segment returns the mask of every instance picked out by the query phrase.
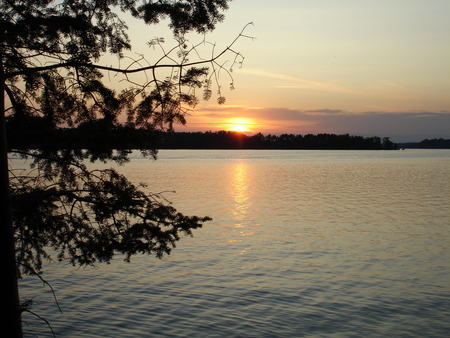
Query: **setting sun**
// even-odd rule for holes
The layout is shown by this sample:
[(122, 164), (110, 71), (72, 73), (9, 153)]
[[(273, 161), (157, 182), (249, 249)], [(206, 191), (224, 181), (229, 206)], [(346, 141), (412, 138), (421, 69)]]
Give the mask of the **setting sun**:
[(241, 125), (233, 125), (230, 130), (233, 131), (244, 132), (249, 130), (245, 127), (247, 126)]
[(252, 124), (252, 122), (250, 119), (244, 118), (232, 118), (228, 123), (228, 130), (233, 131), (242, 132), (246, 132), (250, 131), (250, 128)]

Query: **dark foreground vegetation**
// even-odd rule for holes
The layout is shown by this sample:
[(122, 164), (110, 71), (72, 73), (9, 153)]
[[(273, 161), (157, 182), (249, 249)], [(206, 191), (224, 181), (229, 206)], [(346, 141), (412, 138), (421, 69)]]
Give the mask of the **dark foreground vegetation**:
[[(70, 129), (46, 130), (45, 126), (38, 128), (30, 124), (28, 128), (22, 125), (20, 127), (10, 123), (8, 129), (11, 149), (38, 149), (42, 148), (79, 149), (92, 148), (96, 144), (107, 149), (170, 149), (315, 149), (358, 150), (391, 150), (398, 149), (397, 145), (387, 138), (354, 136), (348, 134), (340, 135), (331, 134), (303, 135), (286, 134), (278, 135), (264, 135), (260, 133), (251, 136), (238, 132), (231, 131), (205, 132), (161, 132), (125, 127), (116, 128), (112, 129), (100, 121), (82, 125), (76, 129)], [(102, 135), (102, 142), (95, 141), (99, 134)], [(22, 131), (18, 134), (16, 130)]]
[[(222, 85), (224, 81), (234, 88), (233, 68), (241, 68), (244, 58), (236, 49), (238, 41), (254, 39), (244, 32), (246, 25), (222, 49), (205, 36), (224, 20), (224, 13), (228, 8), (228, 0), (183, 0), (157, 1), (135, 0), (9, 0), (0, 2), (0, 156), (0, 324), (2, 336), (23, 338), (22, 313), (26, 312), (49, 324), (48, 320), (31, 310), (32, 300), (20, 300), (17, 281), (23, 275), (41, 276), (44, 264), (49, 261), (63, 261), (78, 266), (108, 263), (119, 253), (128, 261), (137, 254), (153, 254), (159, 257), (169, 254), (183, 235), (190, 235), (211, 217), (187, 216), (175, 209), (162, 193), (152, 193), (141, 185), (135, 185), (113, 168), (91, 169), (86, 165), (87, 161), (100, 161), (118, 164), (128, 162), (129, 148), (143, 148), (141, 152), (146, 157), (156, 154), (153, 140), (140, 140), (154, 135), (123, 127), (118, 118), (126, 114), (127, 126), (144, 130), (171, 131), (174, 125), (186, 124), (186, 115), (201, 100), (215, 99), (219, 105), (225, 103), (227, 90)], [(138, 23), (149, 25), (147, 30), (140, 28), (142, 35), (150, 39), (146, 44), (132, 45), (127, 27)], [(17, 170), (8, 163), (9, 150), (29, 159), (31, 171)], [(169, 25), (173, 39), (155, 35), (154, 24)], [(37, 336), (24, 324), (26, 336)], [(117, 83), (122, 83), (122, 90), (117, 90)]]

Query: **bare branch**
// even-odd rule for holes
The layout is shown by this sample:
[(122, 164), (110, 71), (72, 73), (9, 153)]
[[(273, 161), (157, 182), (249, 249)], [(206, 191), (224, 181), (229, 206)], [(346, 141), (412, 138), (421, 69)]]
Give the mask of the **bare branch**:
[[(24, 68), (24, 69), (7, 73), (4, 75), (6, 79), (21, 75), (31, 74), (33, 73), (58, 69), (63, 68), (78, 68), (83, 67), (119, 73), (128, 74), (144, 72), (150, 70), (179, 67), (181, 66), (186, 67), (191, 67), (214, 62), (230, 51), (237, 55), (241, 55), (230, 48), (241, 38), (247, 38), (254, 39), (253, 37), (242, 34), (249, 25), (253, 25), (253, 23), (248, 23), (243, 29), (239, 35), (233, 40), (229, 46), (224, 49), (218, 54), (214, 56), (214, 55), (208, 60), (201, 60), (192, 62), (177, 64), (178, 63), (168, 64), (159, 64), (159, 60), (153, 65), (142, 67), (133, 68), (129, 67), (124, 68), (108, 66), (97, 64), (88, 63), (73, 61), (64, 61), (54, 64), (45, 66)], [(164, 53), (164, 55), (160, 60), (167, 58), (170, 53)], [(173, 48), (177, 48), (181, 45), (178, 45)]]

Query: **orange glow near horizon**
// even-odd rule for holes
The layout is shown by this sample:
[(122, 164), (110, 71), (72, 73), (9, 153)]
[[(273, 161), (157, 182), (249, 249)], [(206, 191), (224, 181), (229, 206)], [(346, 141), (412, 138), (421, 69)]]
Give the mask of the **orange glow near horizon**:
[(250, 132), (253, 124), (251, 119), (245, 118), (231, 118), (227, 123), (228, 127), (226, 128), (230, 131), (245, 132)]

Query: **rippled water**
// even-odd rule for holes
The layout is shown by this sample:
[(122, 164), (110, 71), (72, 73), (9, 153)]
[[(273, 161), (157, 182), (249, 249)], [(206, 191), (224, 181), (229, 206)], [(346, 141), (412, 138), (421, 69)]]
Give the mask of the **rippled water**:
[[(161, 260), (147, 256), (136, 256), (129, 265), (118, 258), (112, 264), (78, 270), (58, 264), (50, 264), (44, 276), (54, 287), (64, 314), (60, 314), (47, 287), (35, 278), (28, 277), (21, 281), (21, 297), (35, 297), (34, 311), (51, 322), (57, 336), (66, 337), (400, 337), (448, 337), (450, 330), (450, 150), (364, 151), (187, 151), (165, 150), (156, 162), (141, 159), (136, 154), (132, 162), (121, 169), (132, 181), (148, 183), (150, 192), (177, 191), (165, 194), (183, 214), (210, 215), (214, 220), (196, 231), (194, 238), (183, 238), (171, 255)], [(49, 328), (29, 315), (25, 315), (25, 332), (42, 337), (50, 336)]]

